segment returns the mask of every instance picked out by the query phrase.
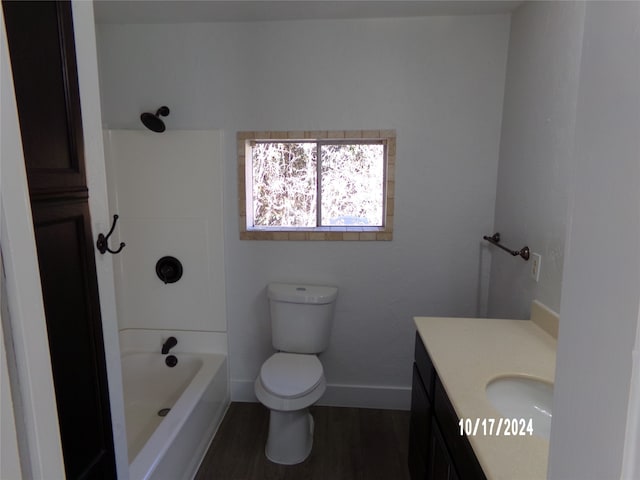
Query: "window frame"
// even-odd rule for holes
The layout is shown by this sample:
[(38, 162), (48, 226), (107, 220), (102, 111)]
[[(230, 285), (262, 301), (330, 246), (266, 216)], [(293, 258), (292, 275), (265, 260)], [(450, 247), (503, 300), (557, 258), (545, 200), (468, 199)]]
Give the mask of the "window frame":
[[(396, 134), (395, 130), (355, 130), (351, 131), (237, 131), (238, 186), (240, 240), (301, 240), (388, 241), (392, 240), (395, 196), (395, 180)], [(279, 142), (315, 142), (318, 149), (327, 144), (357, 144), (378, 143), (384, 145), (385, 159), (383, 177), (383, 226), (354, 226), (342, 225), (336, 226), (290, 227), (277, 226), (271, 227), (252, 227), (253, 195), (250, 189), (253, 183), (251, 157), (251, 148), (257, 142)], [(317, 192), (316, 201), (320, 204), (321, 175), (318, 175), (316, 186)], [(317, 224), (320, 224), (321, 206), (316, 211)], [(318, 161), (318, 174), (322, 163)]]

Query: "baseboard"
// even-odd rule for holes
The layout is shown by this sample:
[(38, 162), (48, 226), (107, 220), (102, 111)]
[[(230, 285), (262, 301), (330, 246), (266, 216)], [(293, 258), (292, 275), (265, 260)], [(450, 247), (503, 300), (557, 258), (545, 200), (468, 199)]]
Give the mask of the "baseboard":
[[(395, 387), (379, 386), (332, 384), (328, 384), (326, 392), (320, 400), (317, 405), (365, 408), (371, 408), (401, 410), (409, 410), (411, 401), (411, 387)], [(231, 400), (241, 402), (258, 402), (254, 392), (254, 381), (232, 380), (231, 385)]]

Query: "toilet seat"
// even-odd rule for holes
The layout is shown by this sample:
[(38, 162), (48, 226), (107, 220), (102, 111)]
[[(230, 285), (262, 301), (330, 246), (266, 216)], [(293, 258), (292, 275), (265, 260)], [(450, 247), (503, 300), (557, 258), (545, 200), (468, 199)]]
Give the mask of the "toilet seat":
[(281, 398), (292, 399), (302, 397), (316, 388), (324, 378), (322, 365), (316, 355), (286, 353), (279, 352), (273, 355), (262, 364), (259, 378), (266, 391)]

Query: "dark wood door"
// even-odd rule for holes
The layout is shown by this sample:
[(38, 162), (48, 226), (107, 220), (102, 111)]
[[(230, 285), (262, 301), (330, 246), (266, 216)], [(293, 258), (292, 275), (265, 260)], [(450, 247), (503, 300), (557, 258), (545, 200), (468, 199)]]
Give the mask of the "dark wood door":
[(13, 74), (30, 195), (58, 414), (66, 475), (68, 479), (100, 478), (109, 479), (116, 477), (109, 399), (94, 253), (84, 163), (81, 120), (71, 7), (69, 2), (44, 1), (40, 2), (2, 1)]

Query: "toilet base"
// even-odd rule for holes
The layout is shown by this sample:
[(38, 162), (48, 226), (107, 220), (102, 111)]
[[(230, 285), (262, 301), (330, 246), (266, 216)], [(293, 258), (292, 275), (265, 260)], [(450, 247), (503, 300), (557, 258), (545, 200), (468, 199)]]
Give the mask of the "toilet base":
[(268, 459), (275, 463), (287, 465), (293, 465), (303, 462), (309, 455), (312, 449), (313, 441), (314, 421), (307, 407), (301, 410), (287, 411), (270, 410), (269, 429), (268, 437), (265, 449), (265, 453)]

